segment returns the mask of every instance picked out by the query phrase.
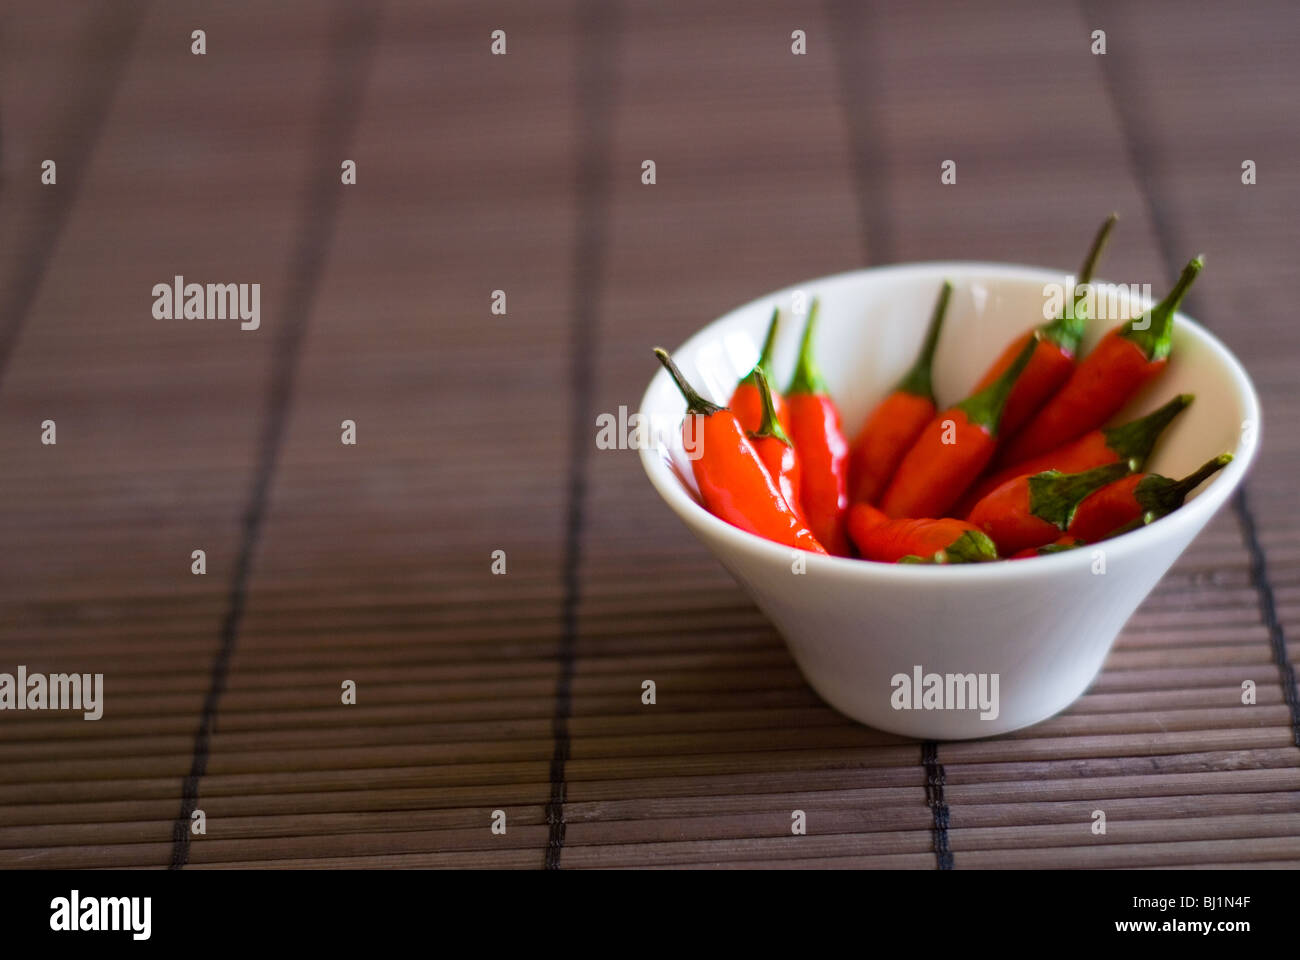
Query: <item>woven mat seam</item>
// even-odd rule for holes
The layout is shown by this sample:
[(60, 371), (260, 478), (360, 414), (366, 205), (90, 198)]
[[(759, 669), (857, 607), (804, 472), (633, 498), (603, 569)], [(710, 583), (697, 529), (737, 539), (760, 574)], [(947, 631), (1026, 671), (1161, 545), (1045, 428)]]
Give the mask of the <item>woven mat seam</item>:
[[(327, 164), (320, 164), (307, 192), (290, 271), (283, 326), (275, 344), (264, 425), (259, 444), (257, 464), (243, 519), (240, 545), (231, 582), (228, 605), (196, 733), (191, 768), (182, 785), (181, 807), (174, 824), (170, 869), (182, 869), (189, 860), (192, 814), (198, 809), (199, 785), (206, 772), (213, 730), (239, 634), (256, 547), (259, 540), (271, 484), (288, 421), (304, 333), (319, 291), (324, 262), (334, 236), (342, 197), (335, 171)], [(310, 157), (342, 156), (356, 128), (360, 110), (359, 90), (363, 90), (374, 47), (379, 4), (342, 11), (333, 36), (334, 48), (323, 89), (318, 138)]]
[(586, 475), (589, 460), (591, 409), (594, 399), (594, 364), (599, 326), (597, 307), (601, 296), (609, 222), (609, 163), (612, 157), (615, 63), (619, 11), (616, 3), (587, 0), (578, 9), (579, 44), (576, 94), (580, 124), (576, 178), (578, 205), (571, 298), (574, 308), (570, 337), (570, 444), (563, 565), (564, 588), (553, 723), (554, 748), (550, 766), (550, 792), (545, 818), (549, 828), (543, 868), (559, 870), (565, 839), (566, 764), (571, 751), (568, 723), (572, 715), (572, 684), (575, 671), (586, 499)]
[[(1116, 73), (1128, 66), (1124, 56), (1111, 55), (1109, 67), (1098, 64), (1112, 111), (1117, 116), (1133, 175), (1141, 191), (1156, 237), (1165, 269), (1172, 275), (1177, 260), (1174, 250), (1175, 230), (1162, 212), (1174, 207), (1159, 190), (1148, 147), (1141, 134), (1146, 127), (1134, 111), (1140, 100), (1136, 95), (1121, 98)], [(1293, 744), (1300, 748), (1300, 701), (1294, 669), (1288, 657), (1285, 631), (1277, 615), (1274, 591), (1268, 571), (1266, 556), (1258, 536), (1258, 530), (1243, 481), (1232, 502), (1244, 548), (1250, 560), (1252, 584), (1256, 592), (1261, 620), (1268, 632), (1271, 655), (1276, 667), (1284, 699), (1290, 711)], [(1092, 5), (1086, 0), (1080, 0), (1080, 10), (1087, 20)], [(1185, 299), (1185, 303), (1195, 302), (1194, 291)], [(1131, 92), (1139, 88), (1136, 82), (1126, 85)], [(1209, 329), (1209, 325), (1203, 318), (1200, 323)]]

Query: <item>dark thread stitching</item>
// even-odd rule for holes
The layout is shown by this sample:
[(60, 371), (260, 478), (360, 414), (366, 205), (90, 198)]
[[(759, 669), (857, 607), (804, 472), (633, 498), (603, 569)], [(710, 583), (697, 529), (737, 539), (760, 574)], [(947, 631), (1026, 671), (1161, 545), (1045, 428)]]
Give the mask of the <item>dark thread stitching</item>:
[[(270, 488), (287, 422), (302, 340), (319, 288), (324, 261), (333, 239), (341, 196), (333, 170), (324, 164), (310, 182), (289, 277), (283, 327), (275, 345), (265, 425), (260, 441), (257, 469), (242, 523), (241, 543), (230, 588), (230, 598), (195, 739), (191, 769), (182, 786), (182, 807), (174, 825), (171, 869), (182, 869), (189, 860), (191, 817), (197, 808), (200, 782), (206, 771), (219, 702), (227, 684), (230, 661), (237, 643), (252, 566)], [(355, 91), (361, 89), (369, 67), (378, 20), (378, 4), (346, 8), (335, 35), (335, 49), (321, 106), (319, 141), (311, 156), (341, 156), (359, 119), (360, 98)]]
[[(1256, 590), (1262, 621), (1268, 630), (1272, 655), (1277, 668), (1284, 699), (1289, 708), (1294, 744), (1300, 748), (1300, 703), (1295, 672), (1287, 654), (1285, 631), (1277, 615), (1274, 592), (1268, 572), (1266, 556), (1258, 537), (1257, 524), (1251, 511), (1244, 482), (1233, 499), (1233, 510), (1250, 560), (1252, 584)], [(1104, 85), (1113, 111), (1119, 120), (1132, 171), (1140, 187), (1159, 244), (1166, 271), (1172, 271), (1176, 262), (1173, 241), (1175, 231), (1160, 211), (1169, 204), (1155, 202), (1157, 190), (1156, 180), (1142, 132), (1145, 128), (1130, 106), (1137, 102), (1136, 97), (1120, 98), (1116, 73), (1126, 68), (1128, 62), (1118, 56), (1108, 68), (1101, 70)], [(1089, 18), (1089, 4), (1081, 0), (1080, 5), (1085, 18)], [(1194, 303), (1194, 295), (1189, 294), (1188, 301)]]
[(563, 563), (563, 597), (553, 727), (554, 748), (550, 766), (550, 795), (545, 812), (549, 833), (543, 868), (559, 869), (566, 832), (563, 807), (567, 797), (566, 766), (570, 755), (569, 720), (572, 715), (572, 695), (581, 587), (582, 542), (585, 523), (586, 473), (589, 443), (590, 408), (594, 394), (593, 360), (599, 323), (596, 313), (604, 264), (609, 212), (609, 168), (616, 71), (617, 4), (588, 0), (578, 10), (580, 45), (576, 94), (581, 121), (576, 178), (578, 208), (573, 283), (574, 318), (571, 327), (570, 360), (571, 400), (569, 469)]

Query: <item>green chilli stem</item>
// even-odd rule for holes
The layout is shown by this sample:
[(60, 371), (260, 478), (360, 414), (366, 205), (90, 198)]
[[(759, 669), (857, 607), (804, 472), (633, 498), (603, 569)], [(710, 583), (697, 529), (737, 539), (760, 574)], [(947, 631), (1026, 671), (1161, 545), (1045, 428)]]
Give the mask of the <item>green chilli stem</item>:
[(748, 433), (751, 438), (773, 438), (788, 446), (794, 446), (781, 426), (777, 416), (768, 379), (761, 368), (756, 368), (757, 385), (762, 403), (762, 418), (758, 430)]
[(1067, 529), (1081, 501), (1093, 492), (1129, 474), (1131, 468), (1126, 460), (1077, 473), (1065, 474), (1055, 470), (1045, 471), (1028, 478), (1030, 511), (1035, 516), (1063, 530)]
[(921, 350), (912, 368), (896, 386), (895, 391), (933, 399), (932, 374), (933, 361), (952, 291), (952, 284), (945, 280), (933, 311)]
[(667, 370), (687, 401), (687, 414), (700, 414), (708, 416), (726, 409), (715, 404), (702, 397), (688, 382), (668, 353), (661, 348), (655, 347), (653, 351), (661, 363)]
[(797, 362), (791, 383), (785, 394), (826, 394), (828, 390), (823, 377), (814, 360), (812, 345), (819, 312), (819, 298), (814, 298), (810, 306), (809, 313), (802, 336)]
[(963, 401), (956, 407), (965, 413), (969, 422), (985, 428), (990, 434), (995, 436), (1008, 398), (1018, 378), (1028, 364), (1039, 342), (1037, 335), (1031, 337), (1015, 360), (992, 384)]
[(1150, 522), (1166, 515), (1181, 507), (1190, 493), (1203, 482), (1233, 460), (1232, 454), (1224, 453), (1208, 461), (1187, 477), (1175, 480), (1155, 474), (1148, 475), (1140, 481), (1134, 491), (1134, 497), (1144, 513), (1145, 522)]
[(944, 563), (961, 563), (984, 562), (998, 559), (996, 545), (986, 534), (978, 530), (966, 530), (959, 537), (936, 555), (935, 560)]
[(754, 367), (740, 382), (744, 384), (750, 384), (757, 385), (757, 374), (761, 371), (770, 376), (772, 371), (772, 363), (777, 332), (779, 327), (780, 313), (779, 307), (774, 307), (759, 358)]
[(1168, 424), (1194, 400), (1193, 394), (1181, 394), (1146, 416), (1103, 431), (1106, 446), (1122, 460), (1127, 461), (1133, 470), (1140, 470), (1148, 459), (1158, 439)]
[(1157, 361), (1166, 358), (1170, 351), (1174, 315), (1179, 305), (1204, 266), (1204, 260), (1201, 255), (1188, 262), (1173, 289), (1165, 298), (1139, 318), (1124, 325), (1119, 335), (1128, 339), (1140, 348), (1149, 361)]

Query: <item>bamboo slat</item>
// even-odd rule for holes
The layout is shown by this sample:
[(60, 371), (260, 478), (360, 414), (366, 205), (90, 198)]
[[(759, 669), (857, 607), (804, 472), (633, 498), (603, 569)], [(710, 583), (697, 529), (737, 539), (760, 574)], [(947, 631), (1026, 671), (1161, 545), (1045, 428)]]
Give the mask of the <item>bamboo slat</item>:
[[(112, 11), (5, 9), (0, 208), (0, 538), (0, 670), (103, 672), (107, 704), (102, 721), (36, 711), (0, 714), (0, 868), (279, 868), (934, 869), (945, 843), (957, 868), (1294, 868), (1300, 861), (1300, 736), (1281, 670), (1300, 650), (1300, 530), (1294, 516), (1297, 333), (1288, 296), (1300, 191), (1287, 177), (1298, 136), (1282, 112), (1300, 96), (1300, 18), (1284, 3), (1183, 12), (1177, 4), (864, 5), (803, 0), (788, 5), (385, 1), (382, 5), (113, 5)], [(595, 416), (636, 406), (653, 370), (650, 345), (673, 346), (723, 310), (796, 280), (891, 260), (970, 259), (1072, 265), (1100, 210), (1123, 214), (1103, 274), (1164, 285), (1182, 257), (1205, 248), (1210, 266), (1186, 307), (1239, 354), (1264, 398), (1263, 448), (1245, 500), (1218, 515), (1130, 620), (1092, 688), (1063, 714), (995, 740), (923, 745), (854, 724), (822, 704), (747, 596), (657, 499), (633, 451), (595, 448)], [(262, 326), (152, 319), (149, 290), (178, 273), (195, 280), (262, 284)], [(208, 833), (173, 842), (190, 806), (204, 811)], [(1087, 52), (1093, 23), (1105, 23), (1112, 47), (1104, 58)], [(209, 35), (206, 56), (188, 52), (196, 15)], [(39, 184), (39, 162), (57, 155), (58, 187)], [(948, 814), (941, 841), (931, 802), (940, 783)], [(58, 445), (38, 443), (44, 418), (58, 420)], [(492, 30), (507, 29), (508, 56), (490, 55)], [(958, 185), (939, 184), (941, 160), (957, 160)], [(207, 550), (207, 575), (189, 573), (194, 548)], [(356, 160), (356, 185), (337, 181), (343, 159)], [(1258, 163), (1257, 185), (1240, 184), (1242, 160)], [(793, 29), (806, 31), (807, 55), (790, 54)], [(356, 421), (357, 444), (340, 443), (342, 420)], [(806, 812), (807, 835), (791, 835), (792, 811)], [(1093, 810), (1107, 812), (1107, 834), (1091, 834)], [(645, 678), (657, 682), (656, 705), (640, 702)], [(493, 550), (505, 550), (508, 573), (492, 574)]]

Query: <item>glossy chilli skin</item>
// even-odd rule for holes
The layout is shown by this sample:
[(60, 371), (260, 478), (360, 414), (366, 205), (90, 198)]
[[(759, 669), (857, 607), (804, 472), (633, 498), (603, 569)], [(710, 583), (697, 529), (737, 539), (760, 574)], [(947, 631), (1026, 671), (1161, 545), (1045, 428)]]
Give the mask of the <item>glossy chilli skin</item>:
[(847, 480), (848, 445), (842, 430), (840, 415), (812, 358), (812, 343), (819, 306), (815, 299), (811, 306), (792, 383), (786, 394), (791, 436), (800, 462), (802, 513), (815, 537), (832, 555), (849, 556), (850, 550), (844, 527), (844, 518), (848, 507)]
[(1166, 298), (1136, 321), (1128, 321), (1110, 330), (1076, 369), (1065, 385), (1001, 451), (998, 460), (999, 468), (1035, 457), (1073, 440), (1105, 423), (1167, 366), (1174, 312), (1203, 266), (1199, 256), (1188, 264), (1174, 289)]
[[(761, 402), (759, 398), (757, 388), (753, 385), (742, 381), (736, 388), (728, 404), (728, 409), (730, 409), (747, 432), (757, 429), (761, 418)], [(784, 402), (781, 400), (781, 408), (784, 412)]]
[(932, 400), (915, 394), (894, 391), (876, 408), (851, 452), (850, 472), (851, 484), (851, 500), (856, 503), (873, 503), (880, 497), (905, 455), (925, 427), (934, 417), (937, 408)]
[(1232, 456), (1225, 453), (1211, 460), (1183, 479), (1175, 480), (1155, 474), (1133, 474), (1098, 490), (1080, 503), (1068, 528), (1069, 533), (1082, 540), (1093, 542), (1112, 536), (1117, 531), (1149, 523), (1178, 509), (1193, 490), (1232, 460)]
[(1191, 393), (1176, 397), (1150, 414), (1117, 427), (1092, 431), (1076, 440), (1049, 452), (1002, 469), (981, 480), (964, 496), (955, 513), (960, 516), (967, 516), (978, 501), (1004, 483), (1019, 476), (1027, 476), (1055, 469), (1063, 473), (1075, 473), (1112, 463), (1126, 461), (1132, 470), (1140, 470), (1150, 455), (1160, 435), (1173, 419), (1193, 401)]
[(951, 283), (944, 282), (922, 348), (911, 370), (872, 412), (851, 448), (849, 466), (850, 499), (854, 502), (874, 503), (888, 484), (902, 459), (936, 412), (931, 373), (934, 355), (952, 290)]
[(995, 453), (999, 420), (1009, 392), (1033, 354), (1034, 342), (1029, 342), (1013, 364), (994, 384), (963, 402), (938, 414), (924, 429), (904, 458), (881, 500), (881, 509), (890, 517), (943, 517), (982, 471)]
[(1039, 556), (1044, 556), (1067, 551), (1085, 545), (1083, 541), (1069, 534), (1067, 534), (1044, 546), (1027, 548), (1012, 555), (1009, 559), (1013, 560), (1033, 558)]
[[(737, 385), (728, 403), (729, 408), (747, 432), (758, 431), (762, 419), (763, 403), (758, 384), (758, 375), (761, 371), (770, 382), (772, 378), (772, 363), (775, 341), (780, 319), (779, 309), (774, 308), (759, 358), (754, 368)], [(784, 401), (780, 394), (773, 394), (772, 399), (778, 417), (783, 427), (788, 427)]]
[(788, 396), (792, 436), (801, 462), (801, 503), (804, 515), (819, 541), (824, 537), (828, 551), (840, 556), (850, 555), (843, 527), (843, 517), (848, 505), (846, 465), (848, 446), (841, 429), (839, 414), (828, 395), (800, 393)]
[[(1033, 356), (1008, 398), (1000, 429), (1004, 437), (1012, 437), (1067, 381), (1075, 370), (1075, 355), (1084, 331), (1084, 297), (1080, 296), (1064, 306), (1062, 316), (1036, 329), (1039, 335)], [(988, 387), (1007, 369), (1036, 333), (1031, 329), (1009, 344), (975, 387), (975, 392)], [(1101, 226), (1085, 259), (1078, 278), (1079, 286), (1090, 283), (1098, 260), (1118, 216), (1112, 213)]]
[(992, 539), (1002, 555), (1013, 555), (1026, 549), (1044, 546), (1058, 539), (1069, 525), (1081, 500), (1097, 490), (1129, 473), (1128, 463), (1110, 464), (1079, 473), (1065, 474), (1055, 470), (1009, 480), (982, 499), (971, 512), (968, 520)]
[(986, 536), (970, 523), (954, 519), (892, 519), (870, 504), (855, 504), (850, 508), (847, 525), (850, 535), (863, 559), (889, 563), (903, 561), (937, 563), (979, 562), (997, 559), (997, 552)]
[(802, 513), (800, 505), (800, 474), (798, 460), (793, 447), (770, 437), (756, 438), (751, 434), (751, 442), (763, 463), (789, 505), (798, 517), (802, 520)]
[(656, 355), (668, 370), (687, 399), (687, 414), (681, 427), (684, 449), (697, 455), (691, 459), (692, 470), (706, 508), (716, 516), (746, 531), (792, 548), (824, 554), (825, 550), (790, 507), (736, 418), (731, 412), (704, 399), (690, 387), (665, 351), (655, 348)]
[(800, 503), (801, 483), (801, 469), (793, 445), (778, 421), (769, 382), (763, 372), (758, 369), (757, 374), (759, 392), (763, 410), (758, 430), (748, 433), (748, 438), (791, 508), (802, 518)]
[(1111, 532), (1142, 518), (1143, 511), (1134, 498), (1134, 491), (1145, 475), (1133, 474), (1103, 490), (1099, 491), (1080, 505), (1074, 521), (1069, 529), (1071, 535), (1092, 541), (1103, 539)]
[(1102, 340), (1077, 370), (1067, 385), (1006, 449), (999, 463), (1014, 463), (1031, 458), (1078, 437), (1111, 417), (1139, 390), (1164, 370), (1167, 360), (1149, 361), (1138, 346), (1112, 329)]
[(1054, 331), (1042, 329), (1036, 338), (1034, 330), (1026, 333), (1011, 343), (976, 386), (977, 390), (988, 386), (1002, 373), (1030, 341), (1035, 341), (1035, 350), (1020, 382), (1009, 397), (1002, 430), (1007, 435), (1013, 434), (1068, 380), (1075, 368), (1074, 346), (1054, 338), (1059, 335)]
[(688, 419), (702, 422), (683, 424), (684, 442), (699, 441), (703, 456), (692, 462), (693, 472), (706, 506), (714, 514), (743, 530), (784, 545), (816, 553), (826, 552), (788, 504), (734, 417), (728, 413), (711, 415), (691, 414)]

